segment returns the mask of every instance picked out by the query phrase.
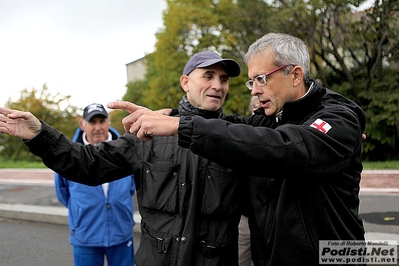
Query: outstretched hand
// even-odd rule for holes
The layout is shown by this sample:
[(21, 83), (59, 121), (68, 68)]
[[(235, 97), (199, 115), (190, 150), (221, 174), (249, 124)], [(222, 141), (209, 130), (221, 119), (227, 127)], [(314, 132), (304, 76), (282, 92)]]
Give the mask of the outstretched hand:
[(27, 140), (29, 140), (33, 138), (39, 134), (42, 126), (41, 123), (32, 113), (9, 109), (0, 107), (0, 133), (7, 134)]
[(119, 109), (124, 110), (130, 113), (129, 115), (122, 119), (122, 123), (126, 132), (136, 135), (139, 139), (148, 140), (152, 139), (152, 136), (177, 136), (179, 123), (179, 118), (175, 117), (167, 116), (158, 112), (149, 109), (126, 101), (120, 102), (112, 102), (107, 105), (108, 108), (113, 109)]

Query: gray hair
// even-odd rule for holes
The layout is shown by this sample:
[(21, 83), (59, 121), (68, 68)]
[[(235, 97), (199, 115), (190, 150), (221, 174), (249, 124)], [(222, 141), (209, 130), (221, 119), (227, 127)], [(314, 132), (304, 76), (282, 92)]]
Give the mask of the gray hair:
[[(247, 65), (250, 58), (255, 55), (259, 55), (263, 54), (266, 49), (270, 47), (275, 55), (275, 60), (273, 63), (277, 66), (281, 66), (287, 64), (292, 64), (300, 66), (304, 69), (305, 81), (309, 79), (310, 71), (310, 62), (309, 53), (307, 47), (304, 42), (300, 39), (296, 37), (286, 34), (278, 33), (268, 33), (259, 39), (255, 42), (249, 47), (247, 52), (244, 57), (245, 62)], [(287, 75), (292, 68), (291, 68), (280, 70)]]

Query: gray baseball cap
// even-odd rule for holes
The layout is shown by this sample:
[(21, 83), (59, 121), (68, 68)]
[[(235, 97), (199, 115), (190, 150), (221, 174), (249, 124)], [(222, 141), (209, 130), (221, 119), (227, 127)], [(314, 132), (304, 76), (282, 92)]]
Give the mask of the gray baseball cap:
[(232, 77), (236, 77), (240, 75), (240, 67), (237, 61), (229, 58), (223, 58), (216, 53), (209, 51), (204, 51), (206, 52), (201, 52), (194, 54), (186, 64), (183, 71), (183, 75), (189, 75), (194, 69), (199, 68), (205, 68), (213, 65), (219, 63), (223, 63), (227, 72), (228, 76)]

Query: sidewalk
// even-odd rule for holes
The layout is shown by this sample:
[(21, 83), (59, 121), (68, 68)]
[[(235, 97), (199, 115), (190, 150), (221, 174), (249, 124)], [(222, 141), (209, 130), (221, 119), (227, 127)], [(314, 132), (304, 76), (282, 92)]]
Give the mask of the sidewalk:
[(366, 192), (375, 193), (399, 193), (399, 170), (364, 170), (362, 174), (361, 184), (360, 182), (361, 192), (366, 193)]
[[(68, 211), (66, 207), (60, 203), (56, 197), (54, 189), (54, 172), (49, 169), (0, 169), (0, 218), (48, 223), (64, 225), (68, 225)], [(133, 200), (135, 210), (134, 217), (135, 222), (134, 231), (140, 233), (140, 225), (141, 217), (138, 211), (137, 201), (134, 195)]]
[[(48, 169), (0, 169), (0, 218), (42, 222), (67, 225), (67, 217), (68, 213), (66, 208), (58, 202), (54, 190), (53, 171)], [(365, 170), (362, 174), (361, 189), (360, 191), (361, 195), (394, 195), (399, 197), (399, 170)], [(377, 239), (397, 240), (399, 245), (399, 226), (397, 226), (397, 234), (389, 234), (372, 230), (367, 230), (367, 223), (365, 223), (366, 231), (366, 239), (379, 240)], [(138, 211), (137, 202), (134, 197), (135, 212), (134, 219), (136, 223), (135, 232), (140, 232), (140, 223), (141, 217)]]

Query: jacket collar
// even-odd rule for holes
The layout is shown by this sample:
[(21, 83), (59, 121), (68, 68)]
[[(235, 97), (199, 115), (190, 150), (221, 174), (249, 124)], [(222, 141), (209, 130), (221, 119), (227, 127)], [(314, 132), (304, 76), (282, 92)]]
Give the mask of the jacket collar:
[(196, 107), (191, 104), (188, 100), (186, 96), (184, 96), (180, 102), (179, 105), (179, 114), (182, 115), (197, 115), (201, 116), (205, 118), (220, 118), (222, 114), (223, 110), (223, 107), (216, 111), (207, 111)]
[[(309, 80), (310, 85), (308, 90), (303, 97), (297, 100), (285, 103), (283, 107), (283, 112), (280, 121), (283, 123), (298, 121), (302, 120), (305, 116), (317, 109), (320, 102), (326, 93), (326, 89), (314, 80)], [(289, 120), (286, 118), (289, 117)]]

